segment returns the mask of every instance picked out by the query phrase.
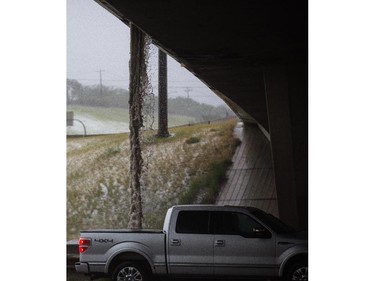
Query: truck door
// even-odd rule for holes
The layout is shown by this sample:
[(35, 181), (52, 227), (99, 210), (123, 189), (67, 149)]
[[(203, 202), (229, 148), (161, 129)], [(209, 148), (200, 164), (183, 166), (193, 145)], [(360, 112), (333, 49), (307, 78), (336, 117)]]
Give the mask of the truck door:
[(171, 221), (176, 221), (176, 224), (171, 224), (167, 240), (168, 246), (168, 261), (169, 273), (178, 276), (188, 275), (191, 276), (202, 276), (213, 275), (213, 245), (214, 235), (209, 233), (209, 223), (210, 211), (197, 211), (181, 210), (173, 213), (174, 219), (172, 216)]
[(265, 228), (250, 216), (244, 213), (227, 211), (218, 211), (212, 213), (214, 224), (214, 272), (215, 276), (270, 276), (275, 275), (276, 266), (275, 263), (275, 238), (270, 231)]

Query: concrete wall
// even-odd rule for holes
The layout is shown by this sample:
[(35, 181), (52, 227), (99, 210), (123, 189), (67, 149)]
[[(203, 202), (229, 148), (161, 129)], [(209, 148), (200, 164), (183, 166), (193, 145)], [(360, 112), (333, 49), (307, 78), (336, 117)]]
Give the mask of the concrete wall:
[(277, 196), (271, 150), (270, 142), (260, 128), (255, 124), (249, 124), (245, 125), (238, 123), (235, 133), (241, 142), (234, 155), (232, 160), (233, 164), (227, 172), (227, 180), (221, 188), (216, 204), (221, 205), (236, 205), (257, 207), (278, 217), (279, 213), (278, 209)]

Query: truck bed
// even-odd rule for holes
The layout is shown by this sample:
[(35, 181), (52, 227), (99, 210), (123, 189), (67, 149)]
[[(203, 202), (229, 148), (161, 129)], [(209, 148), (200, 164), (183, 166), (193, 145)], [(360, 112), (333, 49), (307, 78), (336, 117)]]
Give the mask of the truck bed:
[(95, 229), (91, 230), (81, 230), (80, 233), (159, 233), (159, 234), (163, 233), (163, 230), (144, 229), (135, 230), (133, 229)]

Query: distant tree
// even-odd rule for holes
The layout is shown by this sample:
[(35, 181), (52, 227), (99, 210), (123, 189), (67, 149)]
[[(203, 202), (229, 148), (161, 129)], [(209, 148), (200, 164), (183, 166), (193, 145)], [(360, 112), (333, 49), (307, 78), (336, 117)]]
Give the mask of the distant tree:
[[(121, 88), (112, 87), (103, 85), (100, 89), (100, 85), (91, 85), (89, 86), (80, 84), (77, 80), (71, 79), (67, 79), (67, 105), (77, 105), (97, 107), (102, 107), (129, 108), (129, 91)], [(209, 121), (220, 119), (232, 116), (235, 114), (225, 105), (215, 106), (197, 102), (190, 98), (180, 97), (169, 99), (165, 96), (164, 96), (167, 100), (161, 101), (160, 94), (162, 93), (160, 90), (159, 97), (147, 97), (150, 99), (154, 98), (156, 99), (150, 102), (157, 105), (157, 110), (159, 113), (159, 120), (162, 119), (168, 118), (168, 114), (173, 114), (194, 117), (196, 122)], [(163, 120), (164, 124), (159, 124), (159, 130), (161, 130), (161, 135), (169, 135), (168, 128), (168, 121)], [(164, 113), (161, 113), (164, 107)]]
[(119, 88), (111, 87), (103, 85), (95, 85), (85, 86), (81, 84), (76, 80), (72, 79), (67, 79), (67, 104), (71, 105), (94, 106), (109, 107), (128, 108), (129, 91)]
[(215, 106), (210, 105), (201, 103), (195, 101), (190, 98), (180, 97), (176, 97), (178, 98), (168, 99), (169, 107), (169, 113), (194, 117), (197, 122), (217, 120), (231, 116), (234, 116), (233, 112), (225, 105)]
[(83, 87), (77, 80), (71, 79), (67, 79), (67, 104), (73, 104), (80, 99), (80, 97), (83, 91)]

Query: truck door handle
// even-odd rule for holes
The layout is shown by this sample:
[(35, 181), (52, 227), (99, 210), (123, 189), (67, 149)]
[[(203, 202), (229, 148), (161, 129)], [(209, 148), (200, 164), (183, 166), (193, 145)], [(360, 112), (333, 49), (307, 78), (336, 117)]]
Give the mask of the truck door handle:
[(225, 245), (225, 240), (216, 240), (215, 242), (215, 246), (218, 247), (224, 247)]
[(179, 239), (171, 239), (171, 246), (180, 246), (181, 244), (181, 240)]

